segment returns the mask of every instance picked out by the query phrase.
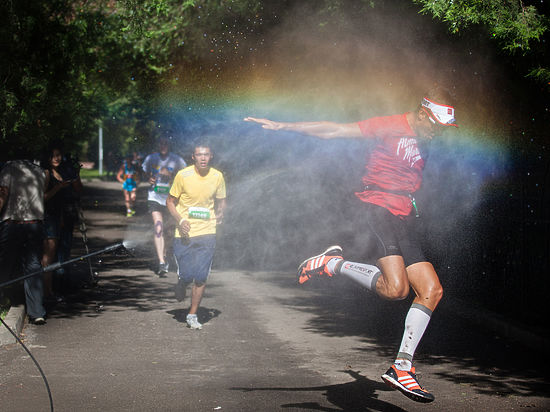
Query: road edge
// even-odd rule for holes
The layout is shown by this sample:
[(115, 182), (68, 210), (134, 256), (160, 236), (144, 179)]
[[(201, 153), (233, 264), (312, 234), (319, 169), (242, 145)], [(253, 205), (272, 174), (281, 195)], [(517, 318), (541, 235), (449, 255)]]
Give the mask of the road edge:
[[(25, 308), (25, 304), (19, 304), (11, 307), (6, 316), (4, 321), (13, 332), (19, 337), (23, 327), (26, 314)], [(16, 343), (15, 337), (2, 325), (0, 331), (0, 346)]]

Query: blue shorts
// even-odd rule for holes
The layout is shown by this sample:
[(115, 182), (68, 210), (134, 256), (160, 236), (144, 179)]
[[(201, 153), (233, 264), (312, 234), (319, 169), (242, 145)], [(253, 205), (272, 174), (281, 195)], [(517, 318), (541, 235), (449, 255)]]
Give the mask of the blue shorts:
[(131, 192), (137, 189), (137, 185), (135, 180), (131, 179), (128, 179), (124, 181), (123, 186), (123, 190), (130, 192)]
[(202, 235), (187, 239), (175, 238), (173, 243), (174, 255), (178, 268), (178, 277), (187, 283), (195, 282), (196, 283), (205, 283), (210, 272), (215, 249), (216, 235)]

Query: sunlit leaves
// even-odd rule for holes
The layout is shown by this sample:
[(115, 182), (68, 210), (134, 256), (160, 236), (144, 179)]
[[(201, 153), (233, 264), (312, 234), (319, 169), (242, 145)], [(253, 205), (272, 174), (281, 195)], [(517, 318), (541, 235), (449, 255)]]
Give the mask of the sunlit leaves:
[(548, 20), (540, 14), (535, 6), (531, 5), (525, 6), (522, 1), (498, 0), (413, 0), (414, 2), (422, 5), (422, 12), (431, 14), (435, 17), (448, 23), (451, 31), (456, 33), (471, 25), (480, 24), (485, 25), (492, 36), (501, 42), (504, 50), (517, 51), (525, 52), (531, 49), (532, 43), (539, 40), (548, 29)]

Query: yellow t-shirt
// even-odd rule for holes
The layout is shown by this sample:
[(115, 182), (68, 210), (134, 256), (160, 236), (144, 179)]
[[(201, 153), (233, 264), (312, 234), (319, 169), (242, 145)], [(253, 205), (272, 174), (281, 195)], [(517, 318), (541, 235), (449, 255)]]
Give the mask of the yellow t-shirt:
[[(196, 172), (194, 164), (181, 170), (177, 173), (175, 177), (169, 193), (178, 200), (176, 208), (180, 216), (190, 221), (191, 227), (189, 234), (190, 237), (216, 233), (216, 219), (214, 205), (214, 199), (224, 199), (226, 196), (226, 190), (224, 178), (222, 173), (214, 168), (210, 168), (209, 173), (203, 177)], [(181, 237), (178, 227), (176, 228), (175, 237)]]

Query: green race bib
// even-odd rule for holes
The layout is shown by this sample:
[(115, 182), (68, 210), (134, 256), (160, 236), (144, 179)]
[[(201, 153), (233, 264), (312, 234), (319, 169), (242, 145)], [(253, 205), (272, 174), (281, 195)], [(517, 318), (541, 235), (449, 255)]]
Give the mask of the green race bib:
[(191, 219), (196, 219), (209, 220), (210, 218), (210, 211), (208, 208), (198, 207), (191, 207), (189, 208), (188, 217)]

